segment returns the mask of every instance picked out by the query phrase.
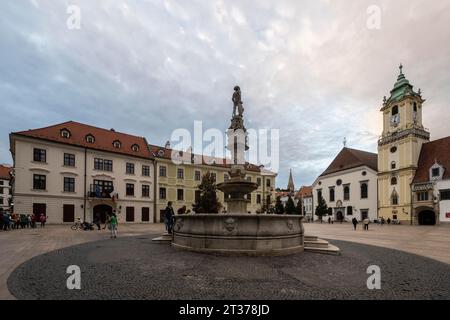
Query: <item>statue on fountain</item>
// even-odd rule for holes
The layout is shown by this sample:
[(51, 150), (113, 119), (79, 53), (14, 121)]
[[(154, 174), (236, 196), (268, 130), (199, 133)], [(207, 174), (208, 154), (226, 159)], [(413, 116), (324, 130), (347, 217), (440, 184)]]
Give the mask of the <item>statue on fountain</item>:
[(235, 86), (234, 88), (234, 92), (232, 98), (233, 104), (234, 102), (233, 113), (233, 118), (236, 117), (236, 110), (237, 108), (239, 118), (240, 117), (243, 117), (243, 114), (244, 110), (242, 101), (240, 88), (239, 86)]

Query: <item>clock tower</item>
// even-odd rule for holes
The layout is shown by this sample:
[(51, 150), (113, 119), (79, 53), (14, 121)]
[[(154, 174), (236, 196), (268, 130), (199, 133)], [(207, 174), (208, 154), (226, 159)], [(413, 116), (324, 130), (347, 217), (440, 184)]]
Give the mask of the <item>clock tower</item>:
[(379, 195), (378, 212), (379, 217), (388, 218), (410, 224), (412, 211), (411, 183), (416, 171), (420, 152), (423, 143), (428, 142), (430, 138), (430, 134), (424, 127), (422, 123), (423, 100), (420, 88), (416, 93), (403, 72), (403, 66), (400, 64), (400, 73), (389, 98), (384, 98), (381, 110), (383, 114), (383, 131), (378, 144), (378, 191)]

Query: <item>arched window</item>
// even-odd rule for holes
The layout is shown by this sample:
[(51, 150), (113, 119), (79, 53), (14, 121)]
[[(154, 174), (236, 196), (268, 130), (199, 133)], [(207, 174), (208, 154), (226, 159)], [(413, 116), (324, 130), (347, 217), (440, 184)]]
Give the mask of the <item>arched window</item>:
[(69, 130), (65, 129), (62, 129), (61, 132), (61, 137), (66, 138), (70, 138), (71, 134)]
[(335, 200), (335, 192), (334, 188), (330, 188), (329, 191), (329, 200), (330, 202), (334, 202)]
[(350, 199), (350, 188), (349, 186), (345, 186), (344, 189), (344, 200), (349, 201)]
[(368, 187), (367, 183), (362, 183), (361, 186), (361, 199), (367, 199), (368, 197)]
[(93, 143), (95, 142), (95, 138), (92, 134), (88, 134), (86, 137), (86, 141), (89, 143)]
[(399, 201), (397, 192), (394, 190), (391, 196), (391, 204), (394, 205), (398, 205), (398, 203)]
[(119, 149), (120, 147), (121, 149), (121, 142), (118, 140), (117, 140), (113, 142), (113, 145), (114, 147)]
[(139, 146), (136, 144), (135, 144), (131, 147), (132, 151), (137, 152), (139, 152)]
[(392, 116), (397, 115), (399, 113), (399, 109), (397, 105), (395, 105), (392, 109)]
[(391, 163), (391, 169), (394, 170), (396, 169), (396, 163), (397, 162), (393, 161)]
[(392, 177), (391, 180), (391, 185), (397, 185), (398, 182), (397, 177)]

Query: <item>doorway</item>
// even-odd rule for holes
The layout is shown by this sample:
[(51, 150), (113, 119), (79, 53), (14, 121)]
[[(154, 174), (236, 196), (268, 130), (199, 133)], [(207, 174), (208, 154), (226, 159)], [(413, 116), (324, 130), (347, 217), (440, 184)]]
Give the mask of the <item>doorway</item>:
[(424, 210), (420, 212), (418, 217), (419, 223), (419, 225), (425, 225), (432, 226), (436, 225), (436, 216), (434, 211), (428, 210)]
[(107, 215), (109, 215), (111, 216), (113, 211), (112, 207), (108, 205), (98, 205), (94, 207), (93, 212), (93, 218), (97, 217), (99, 218), (101, 223), (105, 223)]

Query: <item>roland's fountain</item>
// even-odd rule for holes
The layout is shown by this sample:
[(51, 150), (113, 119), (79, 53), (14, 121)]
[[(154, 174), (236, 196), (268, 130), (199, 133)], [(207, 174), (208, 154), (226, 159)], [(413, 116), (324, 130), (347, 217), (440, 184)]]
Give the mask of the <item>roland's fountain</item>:
[(226, 214), (203, 214), (175, 215), (174, 230), (172, 244), (175, 247), (200, 252), (211, 253), (254, 255), (279, 255), (300, 252), (304, 250), (304, 230), (302, 222), (303, 216), (291, 215), (252, 214), (247, 213), (247, 205), (248, 201), (245, 196), (259, 188), (257, 184), (246, 180), (246, 169), (245, 152), (249, 149), (247, 135), (243, 115), (244, 110), (239, 87), (235, 87), (235, 91), (233, 95), (234, 108), (230, 126), (227, 132), (228, 140), (228, 147), (232, 156), (232, 162), (228, 180), (217, 185), (218, 189), (228, 196), (224, 198), (228, 208)]

